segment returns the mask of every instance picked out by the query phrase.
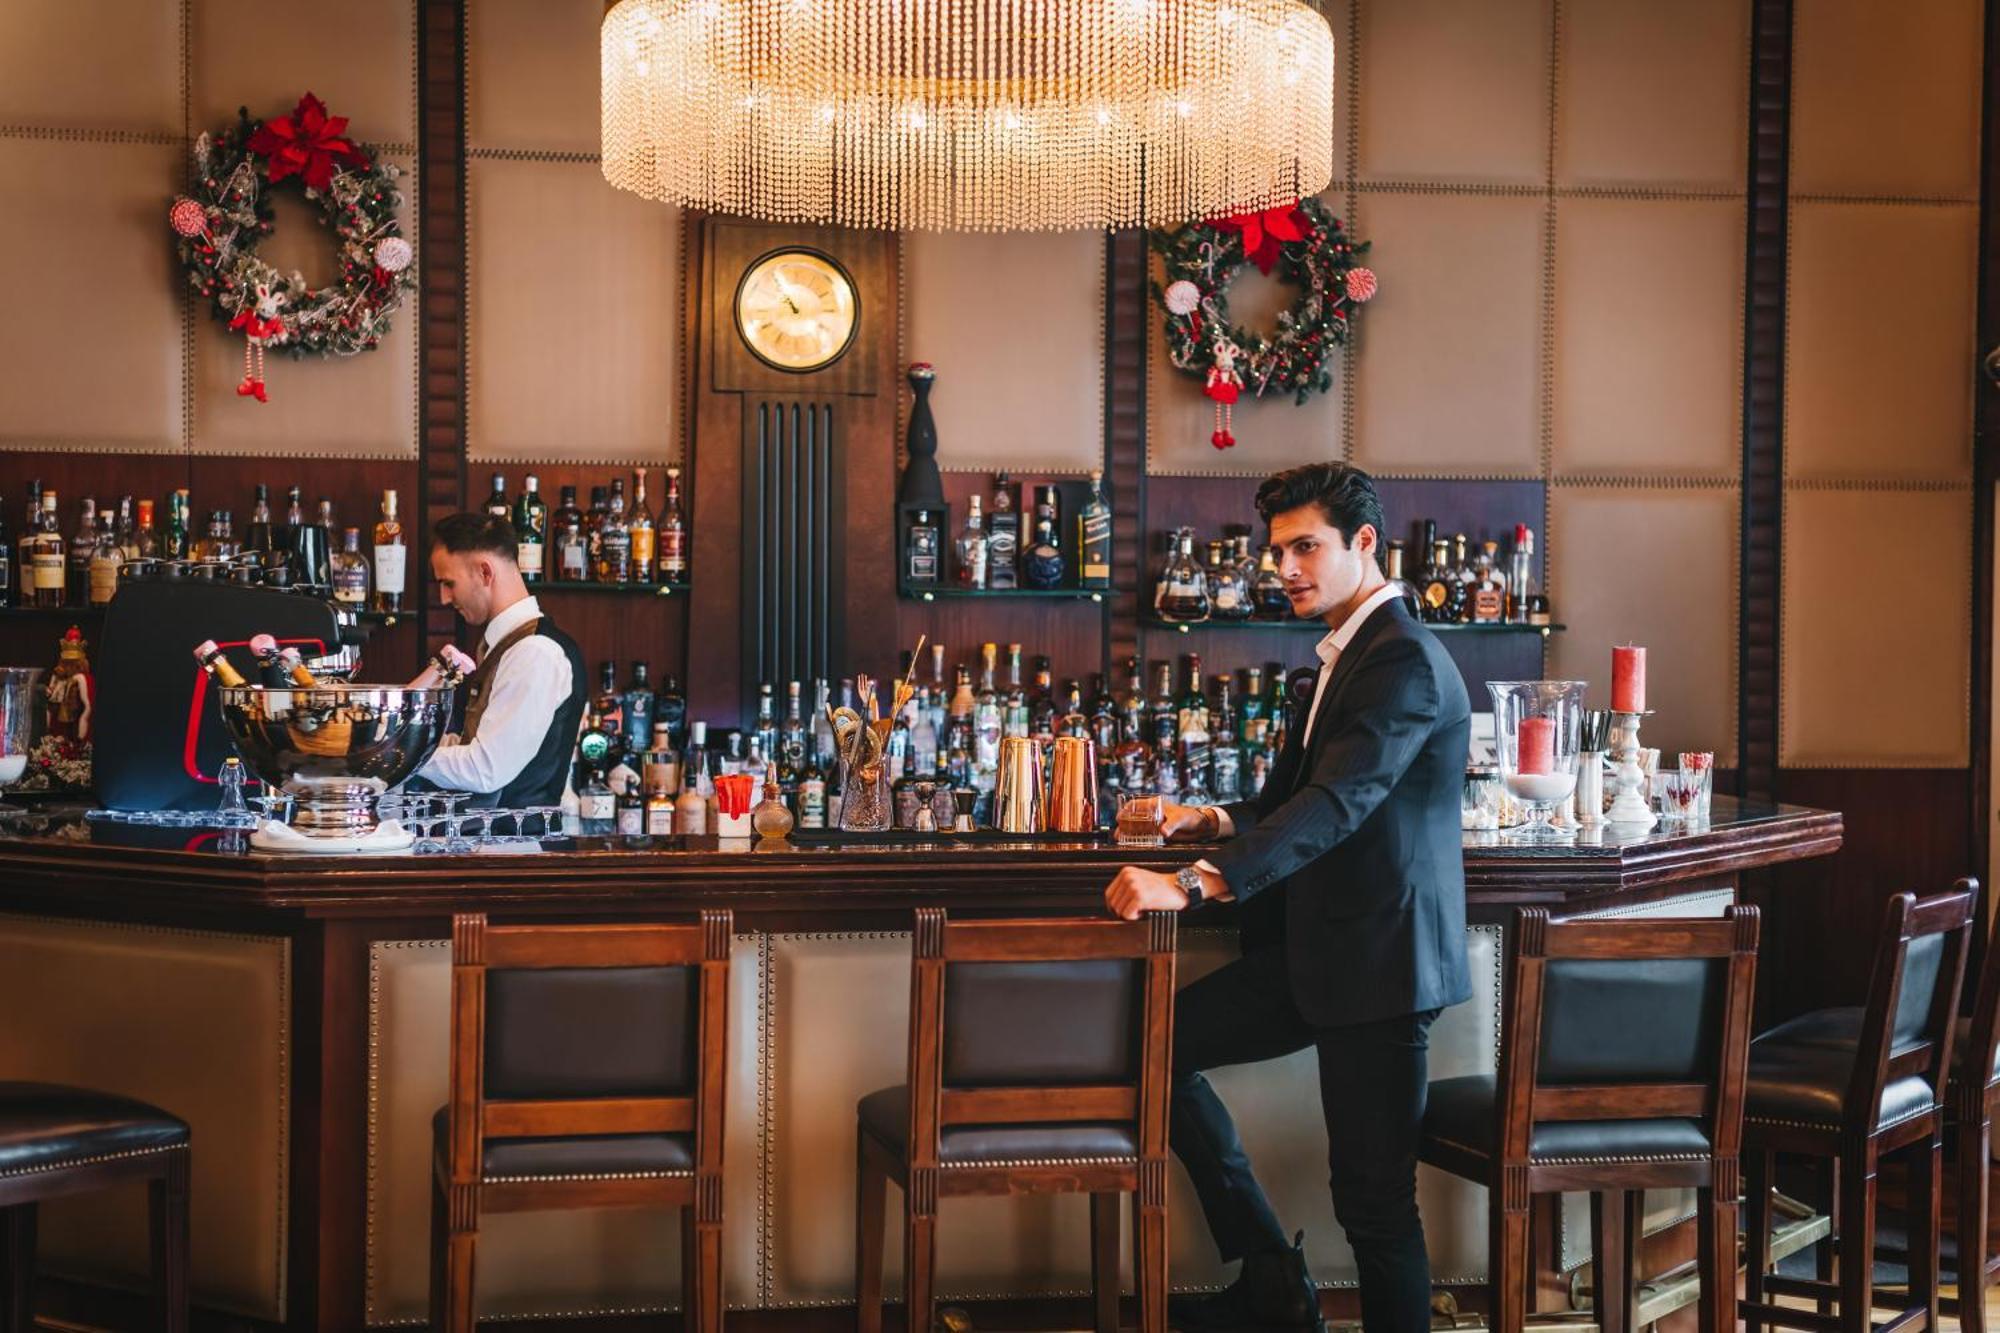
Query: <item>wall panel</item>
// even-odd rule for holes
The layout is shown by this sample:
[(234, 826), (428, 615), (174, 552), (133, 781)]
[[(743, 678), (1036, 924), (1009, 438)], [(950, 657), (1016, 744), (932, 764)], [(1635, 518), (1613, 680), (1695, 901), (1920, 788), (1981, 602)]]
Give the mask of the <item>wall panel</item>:
[(146, 135), (178, 140), (184, 131), (180, 60), (184, 5), (174, 0), (102, 0), (92, 4), (19, 3), (0, 6), (0, 52), (32, 52), (32, 59), (8, 60), (0, 84), (0, 125), (103, 134)]
[(190, 97), (194, 133), (232, 125), (240, 106), (263, 118), (290, 112), (303, 92), (314, 92), (333, 114), (350, 117), (350, 135), (383, 148), (413, 149), (416, 137), (415, 0), (348, 0), (319, 17), (297, 7), (277, 11), (253, 0), (201, 0), (191, 6)]
[(1549, 55), (1553, 8), (1548, 0), (1373, 0), (1360, 4), (1359, 169), (1362, 180), (1537, 186), (1545, 179), (1550, 108)]
[(596, 0), (477, 0), (467, 5), (467, 66), (474, 94), (467, 100), (467, 139), (468, 148), (574, 154), (595, 159), (600, 145), (599, 28), (604, 6)]

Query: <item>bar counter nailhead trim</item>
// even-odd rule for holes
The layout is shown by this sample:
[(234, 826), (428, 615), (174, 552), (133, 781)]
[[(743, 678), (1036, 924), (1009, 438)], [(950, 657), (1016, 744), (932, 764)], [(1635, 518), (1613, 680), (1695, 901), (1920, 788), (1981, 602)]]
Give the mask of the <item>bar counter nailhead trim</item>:
[(62, 1171), (110, 1162), (186, 1151), (190, 1145), (185, 1141), (175, 1144), (130, 1150), (87, 1157), (67, 1159), (9, 1170), (0, 1170), (0, 1179), (15, 1178)]
[(488, 1176), (481, 1178), (484, 1185), (590, 1182), (600, 1181), (692, 1178), (695, 1173), (691, 1169), (665, 1171), (557, 1174), (545, 1175)]

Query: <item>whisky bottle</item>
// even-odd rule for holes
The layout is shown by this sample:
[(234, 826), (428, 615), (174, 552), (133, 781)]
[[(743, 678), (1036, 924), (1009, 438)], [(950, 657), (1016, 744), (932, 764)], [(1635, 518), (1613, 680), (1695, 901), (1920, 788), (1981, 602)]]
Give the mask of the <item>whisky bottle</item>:
[(961, 586), (974, 589), (985, 589), (988, 585), (989, 544), (984, 528), (981, 498), (976, 494), (968, 498), (968, 511), (964, 526), (956, 537), (957, 579)]
[(583, 531), (588, 548), (587, 579), (595, 579), (601, 553), (601, 530), (608, 511), (608, 489), (600, 486), (591, 488), (591, 500), (589, 508), (583, 513)]
[(33, 566), (33, 550), (40, 528), (42, 496), (42, 484), (38, 479), (31, 482), (27, 493), (26, 512), (21, 532), (15, 540), (13, 565), (14, 605), (25, 607), (35, 605), (37, 589)]
[(654, 730), (657, 702), (657, 698), (651, 686), (649, 662), (634, 660), (632, 667), (631, 683), (623, 697), (623, 733), (625, 749), (630, 754), (641, 754)]
[(1177, 534), (1175, 550), (1165, 570), (1165, 589), (1160, 599), (1159, 608), (1161, 618), (1170, 623), (1198, 623), (1207, 621), (1211, 612), (1211, 603), (1207, 592), (1205, 575), (1193, 555), (1193, 534), (1191, 529), (1184, 528)]
[(1418, 592), (1423, 618), (1430, 623), (1453, 623), (1460, 619), (1465, 604), (1465, 588), (1449, 565), (1449, 544), (1445, 538), (1438, 538), (1431, 544), (1431, 558), (1419, 581)]
[(1052, 589), (1061, 585), (1064, 570), (1062, 553), (1058, 544), (1058, 532), (1053, 512), (1043, 512), (1039, 505), (1034, 530), (1034, 541), (1024, 556), (1024, 579), (1031, 588)]
[(1031, 734), (1030, 704), (1022, 679), (1022, 644), (1009, 643), (1008, 648), (1008, 686), (1001, 700), (1002, 717), (1001, 732), (1003, 737), (1025, 738)]
[(939, 580), (941, 533), (933, 510), (921, 509), (914, 511), (906, 534), (905, 583), (914, 588), (935, 587)]
[(87, 570), (88, 605), (95, 607), (106, 607), (116, 593), (122, 554), (117, 544), (114, 515), (108, 511), (102, 515), (102, 520)]
[(1460, 584), (1463, 593), (1457, 618), (1461, 623), (1470, 623), (1473, 609), (1472, 592), (1479, 576), (1469, 555), (1469, 537), (1462, 532), (1454, 535), (1451, 571)]
[(132, 495), (122, 496), (118, 504), (115, 538), (121, 562), (140, 558), (137, 548), (137, 531), (134, 519), (134, 503)]
[(556, 567), (556, 579), (565, 582), (584, 582), (590, 579), (589, 541), (584, 526), (584, 516), (575, 503), (575, 486), (564, 486), (561, 497), (563, 502), (554, 519)]
[[(301, 487), (291, 486), (287, 493), (287, 511), (282, 524), (277, 530), (275, 540), (296, 584), (305, 582), (302, 543), (306, 540)], [(188, 517), (185, 493), (177, 493), (178, 504), (169, 505), (169, 554), (174, 558), (184, 558), (174, 525), (177, 518), (184, 530)]]
[(985, 642), (981, 649), (981, 682), (973, 710), (973, 743), (974, 785), (982, 790), (990, 790), (997, 773), (1004, 723), (1001, 700), (995, 684), (997, 644)]
[(489, 516), (511, 522), (511, 507), (506, 497), (506, 487), (504, 473), (496, 472), (491, 475), (491, 490), (484, 509)]
[(400, 612), (407, 579), (407, 548), (398, 516), (398, 492), (393, 489), (385, 489), (381, 503), (381, 517), (374, 527), (372, 537), (375, 587), (374, 610), (384, 613)]
[(789, 790), (799, 781), (806, 768), (808, 743), (802, 708), (802, 683), (794, 679), (788, 683), (785, 720), (776, 747), (775, 770), (781, 786)]
[(88, 599), (88, 563), (97, 543), (96, 506), (94, 498), (86, 497), (82, 499), (79, 523), (68, 544), (67, 565), (67, 605), (85, 605)]
[(223, 687), (241, 687), (249, 684), (245, 679), (226, 658), (214, 640), (205, 640), (193, 650), (196, 661)]
[(147, 560), (155, 558), (161, 554), (160, 537), (155, 528), (155, 502), (150, 499), (139, 499), (136, 505), (137, 516), (133, 540), (133, 558)]
[(598, 531), (598, 556), (596, 567), (597, 582), (605, 584), (620, 584), (632, 581), (632, 546), (623, 479), (614, 480), (606, 512)]
[(1020, 560), (1022, 554), (1021, 531), (1021, 515), (1014, 503), (1014, 488), (1006, 471), (997, 474), (988, 523), (987, 586), (996, 589), (1010, 589), (1019, 586)]
[(359, 529), (352, 527), (344, 528), (341, 549), (330, 558), (330, 576), (333, 601), (342, 608), (358, 612), (366, 607), (369, 594), (369, 564), (359, 551)]
[(690, 561), (687, 540), (687, 531), (680, 488), (680, 468), (670, 465), (666, 470), (667, 487), (662, 510), (657, 526), (657, 559), (659, 581), (666, 583), (685, 583), (688, 579)]
[(1085, 589), (1108, 589), (1111, 584), (1112, 542), (1112, 513), (1101, 493), (1103, 471), (1094, 468), (1090, 473), (1090, 495), (1077, 515), (1077, 585)]
[(1483, 541), (1480, 553), (1474, 562), (1474, 577), (1469, 596), (1469, 622), (1479, 624), (1501, 624), (1507, 609), (1506, 588), (1497, 570), (1497, 541)]
[(526, 583), (535, 584), (542, 582), (545, 576), (548, 540), (550, 528), (548, 507), (540, 495), (538, 478), (531, 474), (524, 478), (524, 491), (514, 504), (512, 520), (516, 535), (517, 565)]
[(652, 584), (657, 580), (657, 556), (656, 527), (648, 504), (645, 469), (636, 469), (635, 474), (635, 493), (628, 521), (630, 553), (630, 582)]
[(14, 546), (8, 534), (4, 514), (4, 497), (0, 497), (0, 607), (14, 606), (16, 602), (16, 592), (14, 580)]
[(59, 525), (57, 491), (47, 490), (41, 495), (41, 509), (30, 551), (29, 567), (32, 574), (34, 591), (33, 605), (43, 608), (60, 608), (68, 603), (65, 546)]
[(1250, 619), (1254, 609), (1250, 588), (1244, 583), (1239, 568), (1225, 552), (1225, 543), (1218, 538), (1208, 543), (1207, 588), (1211, 603), (1211, 613), (1217, 620), (1238, 621)]

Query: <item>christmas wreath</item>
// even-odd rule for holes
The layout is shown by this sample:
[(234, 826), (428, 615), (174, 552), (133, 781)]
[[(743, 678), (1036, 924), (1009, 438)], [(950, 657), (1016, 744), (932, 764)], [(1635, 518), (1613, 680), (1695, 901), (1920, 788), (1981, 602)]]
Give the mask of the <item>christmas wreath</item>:
[[(1246, 389), (1255, 398), (1272, 392), (1292, 394), (1299, 405), (1332, 386), (1332, 349), (1347, 341), (1352, 307), (1371, 299), (1378, 285), (1374, 274), (1355, 262), (1370, 246), (1351, 242), (1339, 222), (1318, 199), (1309, 198), (1291, 206), (1197, 223), (1153, 236), (1152, 246), (1163, 257), (1164, 279), (1152, 286), (1167, 315), (1165, 329), (1170, 360), (1176, 368), (1204, 380), (1204, 392), (1216, 402), (1217, 424), (1210, 441), (1219, 449), (1234, 445), (1229, 409)], [(1229, 321), (1226, 288), (1247, 262), (1300, 288), (1292, 307), (1279, 315), (1276, 334), (1258, 333)]]
[[(237, 394), (267, 401), (263, 375), (264, 350), (275, 346), (293, 355), (350, 355), (378, 346), (403, 295), (414, 287), (413, 252), (396, 219), (402, 200), (396, 166), (379, 161), (344, 136), (348, 118), (329, 115), (323, 103), (308, 91), (290, 114), (259, 122), (241, 108), (237, 126), (197, 138), (193, 152), (193, 190), (173, 203), (169, 216), (190, 287), (210, 302), (215, 318), (246, 337), (244, 376)], [(273, 187), (295, 180), (337, 238), (337, 278), (325, 286), (312, 289), (298, 270), (285, 275), (256, 254), (258, 244), (274, 230)]]

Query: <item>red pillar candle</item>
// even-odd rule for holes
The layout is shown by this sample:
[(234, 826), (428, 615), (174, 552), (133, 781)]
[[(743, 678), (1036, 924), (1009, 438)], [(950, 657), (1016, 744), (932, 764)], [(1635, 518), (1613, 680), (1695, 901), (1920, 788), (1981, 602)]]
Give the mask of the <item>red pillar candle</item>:
[(1555, 768), (1555, 722), (1553, 718), (1531, 716), (1522, 718), (1518, 725), (1518, 754), (1517, 773), (1524, 775), (1551, 775)]
[(1612, 675), (1612, 711), (1619, 713), (1643, 713), (1646, 709), (1646, 651), (1645, 647), (1622, 646), (1613, 648)]

